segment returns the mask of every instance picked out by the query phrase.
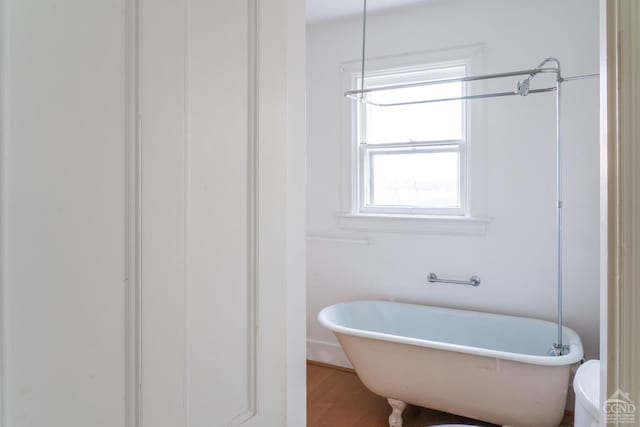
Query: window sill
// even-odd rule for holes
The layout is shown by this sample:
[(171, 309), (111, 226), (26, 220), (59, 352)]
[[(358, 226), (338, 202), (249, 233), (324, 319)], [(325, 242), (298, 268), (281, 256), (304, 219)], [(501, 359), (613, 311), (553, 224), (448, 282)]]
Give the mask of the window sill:
[(336, 215), (339, 228), (351, 230), (377, 232), (404, 233), (439, 234), (476, 235), (483, 235), (487, 233), (491, 218), (483, 217), (455, 216), (408, 215), (356, 214), (345, 214), (341, 213)]

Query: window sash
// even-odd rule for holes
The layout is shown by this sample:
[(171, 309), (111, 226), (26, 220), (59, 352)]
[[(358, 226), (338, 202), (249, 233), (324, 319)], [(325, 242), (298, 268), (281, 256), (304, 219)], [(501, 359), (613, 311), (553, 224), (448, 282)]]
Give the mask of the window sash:
[[(468, 122), (467, 103), (462, 100), (461, 138), (452, 140), (406, 141), (391, 141), (383, 143), (366, 144), (366, 121), (368, 104), (359, 102), (354, 109), (355, 127), (354, 132), (356, 148), (355, 199), (357, 213), (368, 214), (446, 216), (465, 216), (468, 212), (468, 169), (467, 154)], [(370, 159), (371, 153), (382, 151), (390, 154), (395, 153), (418, 153), (433, 152), (439, 150), (446, 150), (459, 153), (459, 179), (458, 183), (459, 207), (446, 208), (391, 205), (376, 205), (368, 202), (374, 198), (371, 192), (373, 175), (371, 170)], [(434, 64), (430, 66), (418, 66), (392, 70), (380, 70), (368, 73), (365, 77), (370, 79), (366, 87), (372, 87), (407, 81), (421, 81), (455, 77), (466, 75), (467, 63)], [(359, 88), (360, 82), (360, 76), (355, 73), (351, 75), (354, 88)], [(463, 83), (462, 90), (462, 95), (466, 94), (467, 88)]]
[[(401, 83), (413, 83), (423, 81), (429, 81), (466, 76), (467, 63), (461, 63), (459, 64), (437, 64), (393, 70), (381, 70), (369, 72), (365, 76), (365, 88), (367, 89)], [(358, 143), (367, 143), (366, 137), (369, 131), (367, 123), (369, 115), (369, 110), (372, 106), (365, 103), (358, 103), (356, 109), (356, 123), (357, 139)], [(467, 140), (467, 102), (460, 101), (462, 104), (461, 119), (460, 123), (461, 129), (461, 139)], [(353, 89), (357, 89), (361, 88), (361, 76), (353, 74), (352, 81)], [(376, 145), (397, 144), (404, 144), (409, 141), (388, 141), (384, 143), (376, 143)], [(461, 96), (467, 95), (467, 85), (462, 82), (462, 91)], [(425, 142), (437, 142), (437, 140), (431, 140), (427, 141), (414, 141), (418, 143)], [(398, 108), (396, 107), (377, 107), (380, 108)]]
[[(465, 215), (467, 206), (466, 197), (467, 180), (466, 163), (466, 147), (465, 140), (451, 140), (447, 141), (432, 141), (419, 143), (397, 144), (359, 144), (359, 164), (358, 213), (373, 214), (420, 215), (443, 215), (460, 216)], [(387, 155), (417, 153), (456, 152), (459, 156), (459, 174), (458, 187), (459, 207), (433, 207), (390, 205), (377, 205), (370, 202), (373, 198), (373, 176), (371, 164), (371, 155)]]

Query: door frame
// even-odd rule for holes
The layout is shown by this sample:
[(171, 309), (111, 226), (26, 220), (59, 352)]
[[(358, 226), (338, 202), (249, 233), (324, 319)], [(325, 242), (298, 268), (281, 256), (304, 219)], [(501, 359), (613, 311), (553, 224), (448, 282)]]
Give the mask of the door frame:
[(628, 393), (636, 405), (640, 405), (640, 368), (637, 364), (637, 359), (640, 354), (640, 341), (636, 337), (640, 326), (640, 312), (633, 307), (640, 307), (640, 173), (636, 165), (640, 164), (640, 123), (637, 119), (640, 115), (640, 29), (640, 3), (634, 0), (600, 0), (601, 20), (601, 194), (601, 403), (618, 390)]

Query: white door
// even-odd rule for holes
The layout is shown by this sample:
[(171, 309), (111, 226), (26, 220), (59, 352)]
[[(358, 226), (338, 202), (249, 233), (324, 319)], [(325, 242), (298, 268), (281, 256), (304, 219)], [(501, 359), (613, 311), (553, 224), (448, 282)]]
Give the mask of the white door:
[(296, 427), (305, 426), (304, 225), (305, 188), (304, 61), (304, 0), (0, 0), (2, 71), (1, 257), (2, 327), (0, 427), (225, 427), (229, 426)]
[(125, 203), (126, 174), (125, 75), (125, 0), (76, 0), (46, 1), (37, 0), (0, 0), (1, 106), (0, 202), (1, 240), (0, 288), (2, 295), (0, 364), (2, 368), (0, 422), (3, 427), (123, 427), (127, 411), (125, 395), (127, 381), (125, 355), (127, 249)]
[(141, 416), (144, 427), (303, 426), (304, 422), (304, 249), (304, 70), (304, 21), (302, 1), (175, 0), (142, 2), (141, 51), (141, 208), (142, 371)]

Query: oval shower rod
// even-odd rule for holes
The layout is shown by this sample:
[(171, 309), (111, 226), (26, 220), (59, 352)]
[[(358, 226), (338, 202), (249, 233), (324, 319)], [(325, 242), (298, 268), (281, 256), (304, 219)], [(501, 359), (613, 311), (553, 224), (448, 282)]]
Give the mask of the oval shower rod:
[(531, 69), (516, 71), (490, 74), (475, 76), (467, 76), (455, 78), (440, 79), (422, 82), (407, 83), (383, 86), (372, 88), (346, 91), (344, 95), (355, 95), (386, 90), (408, 88), (451, 83), (493, 79), (527, 75), (534, 75), (540, 73), (558, 73), (559, 69), (550, 67), (548, 68)]
[(529, 89), (528, 84), (523, 88), (519, 84), (516, 90), (472, 95), (465, 95), (457, 97), (438, 98), (394, 103), (377, 103), (367, 99), (365, 95), (371, 93), (389, 90), (410, 88), (452, 83), (465, 82), (495, 79), (528, 75), (526, 81), (538, 74), (543, 73), (552, 73), (556, 74), (556, 83), (598, 77), (600, 74), (593, 74), (565, 77), (561, 77), (560, 67), (546, 67), (500, 73), (434, 80), (430, 81), (389, 85), (371, 88), (345, 91), (344, 96), (353, 100), (374, 106), (383, 107), (387, 107), (420, 104), (461, 100), (468, 100), (512, 96), (518, 95), (523, 96), (540, 93), (552, 92), (558, 89), (557, 84), (553, 86), (536, 89)]
[[(513, 96), (517, 95), (522, 96), (533, 94), (551, 92), (560, 92), (560, 83), (576, 80), (599, 77), (598, 73), (566, 77), (562, 77), (559, 62), (556, 58), (548, 58), (541, 62), (536, 68), (532, 69), (465, 77), (436, 80), (383, 86), (365, 89), (366, 32), (367, 24), (367, 0), (363, 0), (362, 50), (361, 83), (360, 89), (346, 91), (343, 96), (356, 101), (378, 107), (388, 107), (462, 100), (467, 100)], [(477, 81), (519, 76), (528, 75), (526, 79), (517, 83), (515, 91), (498, 92), (474, 95), (466, 95), (458, 97), (439, 98), (395, 103), (378, 103), (368, 100), (365, 95), (371, 93), (388, 90), (408, 88), (450, 83)], [(554, 86), (536, 89), (529, 89), (530, 79), (541, 73), (556, 73), (556, 82)], [(554, 67), (544, 67), (548, 62), (554, 63)]]

